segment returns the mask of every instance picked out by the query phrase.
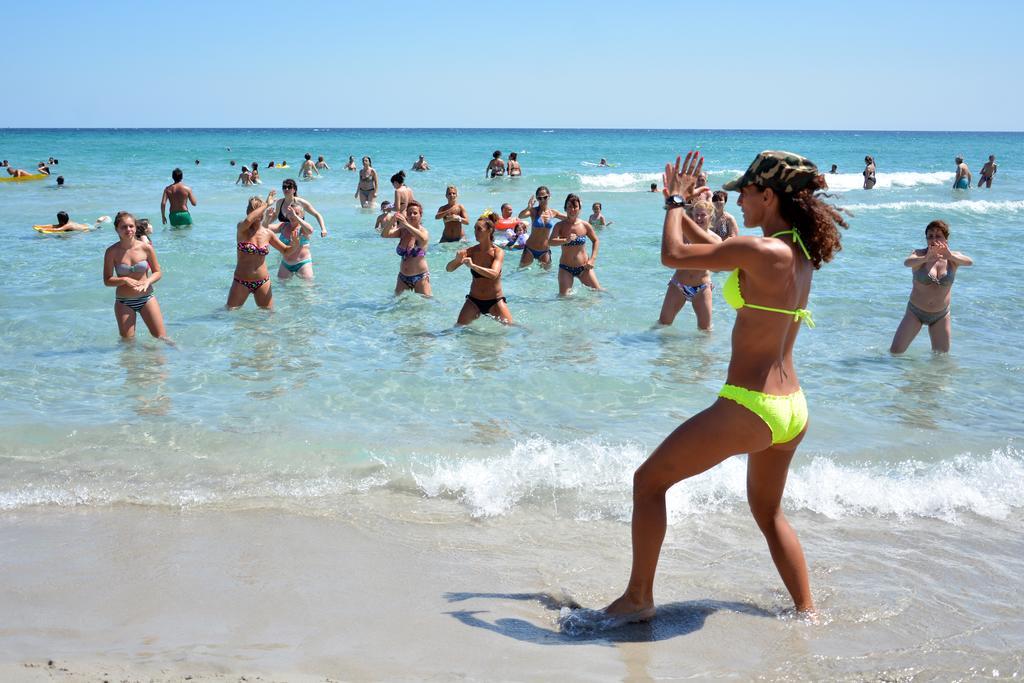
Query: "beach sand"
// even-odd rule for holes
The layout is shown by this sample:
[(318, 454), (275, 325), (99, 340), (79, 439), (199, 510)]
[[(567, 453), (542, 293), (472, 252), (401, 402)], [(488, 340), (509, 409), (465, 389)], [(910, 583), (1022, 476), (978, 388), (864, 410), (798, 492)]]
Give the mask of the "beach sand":
[[(628, 528), (618, 523), (518, 517), (468, 521), (457, 504), (395, 497), (337, 517), (317, 517), (272, 510), (178, 510), (136, 507), (38, 509), (0, 514), (0, 680), (276, 680), (637, 680), (720, 677), (783, 679), (941, 678), (1021, 671), (1024, 633), (1016, 592), (1020, 560), (1007, 548), (1007, 576), (986, 578), (991, 589), (984, 600), (962, 598), (962, 587), (986, 582), (962, 548), (970, 529), (935, 521), (857, 530), (810, 516), (794, 520), (803, 530), (822, 621), (818, 626), (783, 616), (788, 601), (753, 522), (724, 515), (672, 525), (659, 572), (659, 616), (652, 624), (628, 626), (612, 633), (573, 638), (558, 632), (557, 619), (565, 588), (582, 604), (600, 608), (622, 588), (628, 567)], [(870, 538), (880, 552), (852, 554)]]

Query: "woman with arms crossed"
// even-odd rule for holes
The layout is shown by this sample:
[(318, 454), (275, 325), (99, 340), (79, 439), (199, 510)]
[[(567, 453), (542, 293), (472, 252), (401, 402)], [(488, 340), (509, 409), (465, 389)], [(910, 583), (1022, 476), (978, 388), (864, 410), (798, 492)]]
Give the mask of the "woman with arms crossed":
[(557, 219), (565, 219), (565, 215), (549, 207), (550, 191), (546, 186), (540, 186), (529, 199), (527, 207), (519, 213), (518, 218), (531, 218), (531, 231), (525, 245), (519, 264), (519, 268), (528, 267), (536, 258), (544, 269), (550, 268), (551, 258), (551, 251), (548, 243)]
[(814, 611), (804, 554), (795, 532), (782, 512), (781, 501), (789, 465), (807, 427), (807, 409), (793, 362), (793, 347), (802, 322), (812, 325), (810, 313), (805, 310), (814, 272), (840, 248), (838, 225), (846, 225), (837, 211), (814, 196), (826, 184), (814, 163), (788, 152), (767, 151), (759, 154), (743, 176), (727, 184), (724, 190), (738, 190), (745, 227), (761, 228), (763, 237), (742, 236), (718, 242), (688, 219), (682, 205), (693, 196), (703, 158), (693, 152), (665, 169), (666, 212), (662, 240), (662, 264), (675, 269), (733, 270), (723, 289), (725, 299), (737, 312), (732, 335), (732, 352), (726, 382), (716, 402), (685, 422), (663, 441), (634, 475), (632, 531), (633, 563), (626, 591), (599, 614), (603, 626), (648, 620), (655, 616), (654, 578), (666, 526), (665, 494), (672, 485), (709, 469), (733, 455), (747, 453), (747, 495), (751, 511), (767, 541), (771, 555), (798, 611)]
[(105, 286), (116, 287), (114, 310), (120, 336), (124, 339), (134, 339), (137, 314), (141, 316), (152, 336), (162, 340), (168, 341), (160, 308), (151, 286), (162, 278), (162, 272), (152, 244), (137, 239), (135, 217), (127, 212), (120, 212), (115, 215), (114, 224), (119, 241), (107, 248), (104, 257), (103, 278)]

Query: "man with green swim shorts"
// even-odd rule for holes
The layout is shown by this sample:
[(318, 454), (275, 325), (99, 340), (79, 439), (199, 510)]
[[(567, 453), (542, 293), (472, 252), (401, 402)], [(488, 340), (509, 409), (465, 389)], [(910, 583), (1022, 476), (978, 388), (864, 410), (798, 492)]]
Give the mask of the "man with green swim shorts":
[(183, 173), (180, 168), (175, 168), (172, 173), (173, 183), (164, 189), (161, 201), (161, 216), (163, 225), (167, 225), (168, 219), (166, 212), (168, 202), (170, 206), (170, 223), (172, 227), (186, 227), (192, 225), (192, 219), (188, 209), (188, 203), (191, 202), (192, 206), (196, 206), (197, 202), (192, 189), (183, 183)]

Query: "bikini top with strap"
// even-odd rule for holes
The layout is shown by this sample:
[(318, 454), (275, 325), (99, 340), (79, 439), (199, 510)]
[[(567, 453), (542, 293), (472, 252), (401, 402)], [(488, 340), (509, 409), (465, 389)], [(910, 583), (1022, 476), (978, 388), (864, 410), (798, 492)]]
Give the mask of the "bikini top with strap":
[(928, 266), (924, 266), (913, 271), (913, 277), (915, 281), (924, 284), (932, 284), (947, 287), (951, 287), (955, 279), (955, 269), (947, 267), (946, 273), (940, 278), (931, 277)]
[(142, 260), (131, 265), (125, 264), (115, 264), (114, 268), (117, 275), (121, 276), (125, 276), (131, 273), (145, 273), (149, 271), (150, 267), (147, 260)]
[[(805, 309), (796, 309), (790, 310), (757, 305), (746, 302), (741, 292), (739, 277), (740, 269), (734, 269), (723, 286), (723, 296), (726, 302), (734, 309), (749, 308), (793, 316), (794, 322), (804, 321), (810, 329), (815, 326), (811, 313)], [(808, 260), (812, 259), (807, 249), (799, 235), (794, 228), (786, 231), (781, 231), (770, 236), (774, 238), (783, 235), (789, 234), (800, 247)]]
[(269, 246), (261, 247), (252, 242), (237, 242), (237, 248), (238, 252), (248, 254), (257, 254), (265, 256), (269, 254)]
[[(300, 245), (304, 246), (310, 244), (310, 238), (300, 232)], [(290, 237), (284, 234), (280, 234), (280, 240), (286, 245), (290, 245)]]
[(555, 222), (553, 217), (545, 221), (541, 217), (542, 213), (538, 207), (534, 211), (534, 217), (531, 224), (533, 228), (550, 229), (554, 228)]
[(427, 247), (420, 248), (414, 243), (413, 245), (407, 248), (398, 245), (396, 248), (396, 254), (400, 256), (404, 260), (426, 256), (427, 252)]

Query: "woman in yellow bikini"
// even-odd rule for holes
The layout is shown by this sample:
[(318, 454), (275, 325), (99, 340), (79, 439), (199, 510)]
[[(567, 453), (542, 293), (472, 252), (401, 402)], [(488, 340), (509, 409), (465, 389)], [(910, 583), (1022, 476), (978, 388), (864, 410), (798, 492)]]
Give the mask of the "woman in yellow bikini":
[(761, 227), (763, 237), (741, 236), (719, 242), (685, 215), (684, 203), (693, 197), (704, 160), (695, 152), (665, 168), (666, 217), (663, 224), (662, 265), (676, 269), (733, 270), (723, 289), (725, 301), (737, 310), (732, 337), (732, 354), (726, 380), (717, 400), (708, 408), (687, 420), (662, 442), (634, 475), (632, 531), (633, 543), (632, 571), (624, 594), (598, 614), (603, 627), (650, 619), (656, 614), (652, 585), (666, 527), (665, 493), (674, 484), (708, 470), (733, 455), (748, 453), (747, 493), (751, 511), (767, 542), (774, 561), (798, 611), (813, 611), (805, 558), (796, 534), (781, 511), (781, 500), (790, 462), (806, 431), (808, 412), (793, 363), (792, 350), (802, 323), (814, 326), (807, 305), (813, 273), (841, 247), (838, 227), (846, 225), (836, 210), (813, 195), (825, 186), (824, 179), (810, 160), (787, 152), (768, 151), (760, 153), (743, 176), (725, 185), (724, 190), (738, 190), (745, 227)]

